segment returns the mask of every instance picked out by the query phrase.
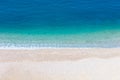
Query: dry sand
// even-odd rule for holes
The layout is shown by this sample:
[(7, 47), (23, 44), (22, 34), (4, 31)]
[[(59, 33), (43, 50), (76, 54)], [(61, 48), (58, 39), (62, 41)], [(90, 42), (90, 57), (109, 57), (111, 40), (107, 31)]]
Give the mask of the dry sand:
[(0, 80), (120, 80), (120, 48), (95, 48), (93, 49), (32, 49), (34, 50), (26, 49), (1, 49), (0, 52)]

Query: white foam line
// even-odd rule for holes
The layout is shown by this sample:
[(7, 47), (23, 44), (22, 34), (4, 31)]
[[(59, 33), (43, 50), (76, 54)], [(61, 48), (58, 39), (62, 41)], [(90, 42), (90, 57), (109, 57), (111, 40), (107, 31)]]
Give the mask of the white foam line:
[(0, 47), (0, 49), (10, 50), (8, 49), (15, 50), (22, 50), (20, 49), (25, 50), (27, 50), (25, 49), (30, 50), (43, 49), (114, 49), (117, 48), (115, 49), (119, 48), (120, 48), (120, 47), (113, 47), (111, 48), (112, 47), (108, 48), (110, 47), (106, 48), (102, 47), (104, 48), (100, 47)]

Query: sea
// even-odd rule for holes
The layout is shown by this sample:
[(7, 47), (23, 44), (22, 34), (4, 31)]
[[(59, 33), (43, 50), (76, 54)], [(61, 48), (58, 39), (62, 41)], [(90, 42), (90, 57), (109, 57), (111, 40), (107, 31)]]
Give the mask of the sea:
[(120, 0), (0, 0), (0, 48), (113, 48), (120, 47)]

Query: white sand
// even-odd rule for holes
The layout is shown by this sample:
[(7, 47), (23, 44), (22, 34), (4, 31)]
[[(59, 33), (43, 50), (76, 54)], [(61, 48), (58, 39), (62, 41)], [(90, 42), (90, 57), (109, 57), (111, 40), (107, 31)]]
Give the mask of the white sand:
[(80, 60), (88, 58), (104, 58), (104, 59), (116, 57), (120, 56), (120, 48), (99, 48), (83, 49), (85, 48), (81, 49), (77, 49), (79, 48), (73, 49), (68, 49), (62, 48), (64, 49), (1, 49), (0, 52), (0, 62), (23, 62), (27, 61), (29, 62), (33, 61), (31, 62), (51, 61), (67, 61)]
[[(43, 50), (28, 50), (30, 51), (22, 50), (0, 50), (0, 80), (120, 80), (120, 58), (119, 53), (120, 55), (120, 49), (60, 49), (62, 50), (57, 49), (53, 49), (47, 50), (49, 49), (45, 49)], [(35, 57), (30, 57), (30, 56), (34, 56)], [(13, 56), (14, 53), (14, 57), (11, 57)], [(35, 58), (36, 57), (36, 60), (34, 60)], [(24, 54), (19, 54), (22, 53)], [(38, 59), (41, 58), (43, 59)], [(11, 56), (9, 55), (13, 55)], [(35, 56), (36, 54), (37, 56)], [(22, 59), (23, 57), (23, 61)], [(83, 54), (85, 55), (82, 55)], [(51, 55), (53, 56), (50, 56)], [(8, 57), (5, 57), (6, 56)], [(15, 59), (12, 59), (13, 58)]]

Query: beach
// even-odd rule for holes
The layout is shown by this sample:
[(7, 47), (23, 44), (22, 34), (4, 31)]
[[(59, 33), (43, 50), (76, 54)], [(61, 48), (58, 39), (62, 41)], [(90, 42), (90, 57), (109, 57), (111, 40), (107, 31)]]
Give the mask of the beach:
[(57, 48), (55, 49), (52, 48), (48, 49), (1, 49), (0, 52), (0, 80), (120, 80), (120, 75), (119, 77), (120, 71), (120, 49), (118, 48)]
[(0, 80), (120, 80), (120, 0), (0, 0)]

